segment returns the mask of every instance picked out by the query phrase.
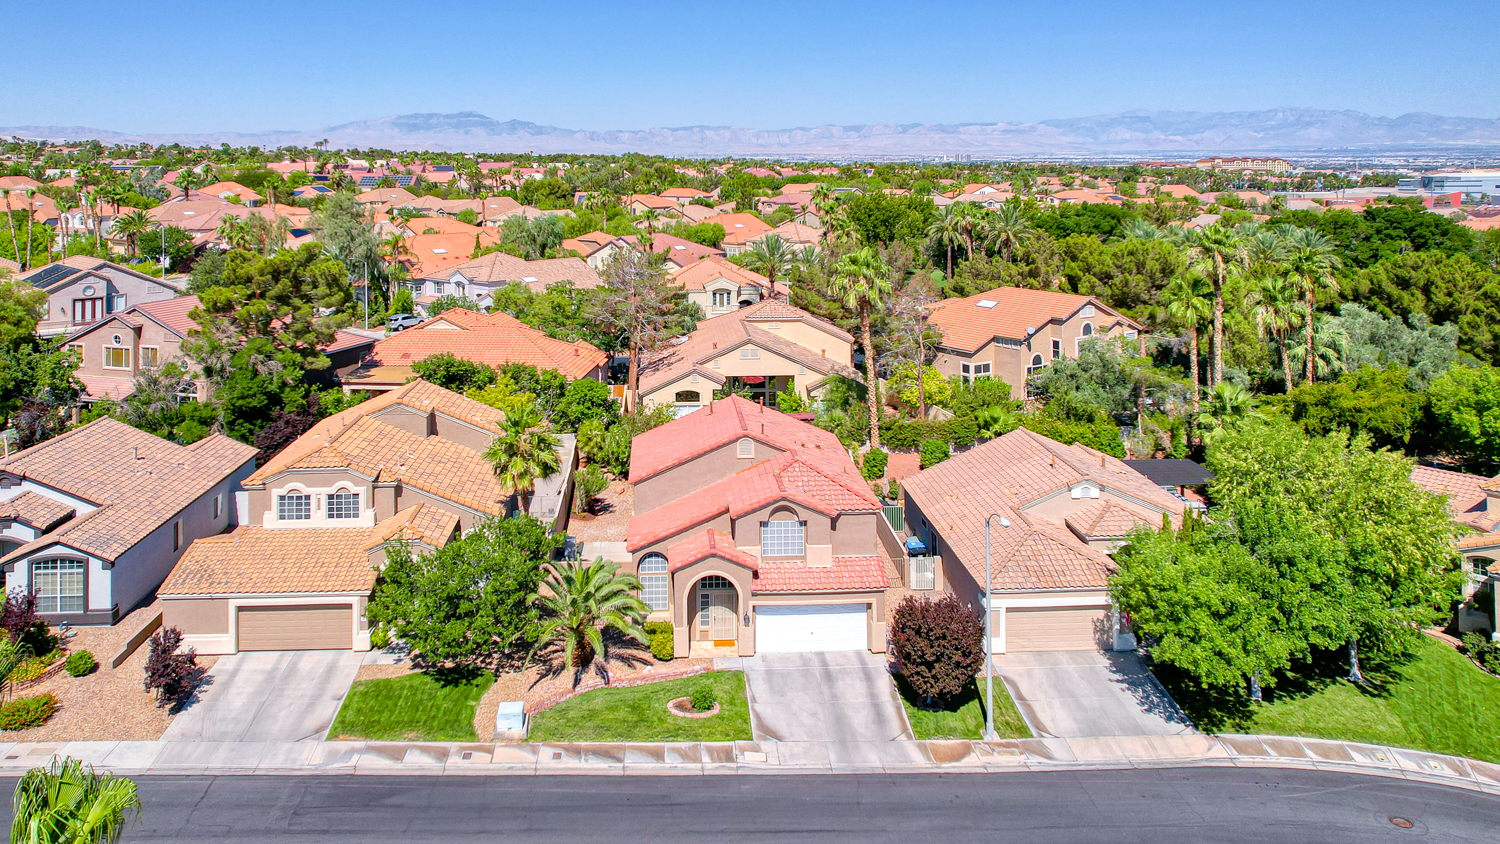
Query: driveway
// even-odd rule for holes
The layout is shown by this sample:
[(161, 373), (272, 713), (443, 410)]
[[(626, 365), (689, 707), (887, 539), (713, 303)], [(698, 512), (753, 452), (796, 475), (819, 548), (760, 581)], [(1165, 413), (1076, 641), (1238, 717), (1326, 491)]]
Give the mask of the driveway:
[(794, 654), (765, 654), (743, 659), (753, 732), (755, 740), (861, 742), (912, 738), (884, 656), (860, 651), (845, 652)]
[(283, 652), (249, 652), (219, 657), (197, 694), (197, 699), (174, 719), (163, 736), (163, 741), (319, 741), (323, 740), (366, 654), (347, 651), (291, 651)]
[(1189, 721), (1146, 668), (1142, 659), (1134, 653), (1086, 651), (1009, 653), (995, 656), (996, 672), (1002, 676), (1023, 717), (1038, 736), (1071, 737), (1178, 735), (1196, 732)]

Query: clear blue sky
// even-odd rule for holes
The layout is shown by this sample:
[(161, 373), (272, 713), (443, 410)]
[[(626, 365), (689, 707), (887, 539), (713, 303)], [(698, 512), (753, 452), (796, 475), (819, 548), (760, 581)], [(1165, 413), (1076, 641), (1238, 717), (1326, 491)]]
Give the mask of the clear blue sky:
[(1070, 0), (971, 2), (651, 2), (452, 0), (336, 2), (270, 0), (198, 4), (88, 1), (63, 8), (51, 3), (6, 3), (3, 39), (24, 59), (0, 79), (0, 125), (84, 125), (130, 132), (313, 129), (391, 113), (469, 111), (585, 130), (707, 124), (763, 128), (875, 122), (1016, 122), (1144, 109), (1237, 110), (1289, 106), (1352, 109), (1389, 117), (1413, 111), (1472, 117), (1500, 117), (1500, 1), (1398, 2), (1384, 0), (1272, 2)]

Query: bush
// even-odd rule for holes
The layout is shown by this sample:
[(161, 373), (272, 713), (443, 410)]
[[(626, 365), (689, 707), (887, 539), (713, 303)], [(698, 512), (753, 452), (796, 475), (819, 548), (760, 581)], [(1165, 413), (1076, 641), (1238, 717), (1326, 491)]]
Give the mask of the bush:
[(1464, 649), (1468, 655), (1487, 671), (1496, 674), (1500, 674), (1500, 643), (1491, 642), (1487, 635), (1479, 632), (1472, 631), (1461, 636)]
[(861, 466), (861, 473), (866, 480), (872, 481), (883, 477), (888, 463), (888, 453), (878, 448), (872, 448), (865, 456)]
[(42, 725), (55, 713), (59, 700), (50, 693), (40, 695), (20, 698), (0, 707), (0, 730), (11, 731), (26, 729)]
[(567, 386), (553, 413), (553, 422), (561, 431), (572, 432), (590, 420), (596, 420), (607, 427), (615, 423), (619, 417), (618, 406), (612, 397), (610, 387), (598, 381), (586, 378), (573, 381)]
[(42, 655), (26, 659), (19, 663), (10, 676), (10, 681), (19, 683), (32, 681), (42, 676), (62, 655), (60, 651), (54, 650)]
[(182, 639), (182, 633), (177, 627), (161, 629), (148, 640), (149, 652), (145, 668), (144, 689), (156, 693), (159, 704), (175, 705), (183, 699), (190, 690), (198, 668), (195, 651), (190, 648), (184, 652), (178, 652)]
[(97, 662), (93, 654), (86, 650), (80, 650), (69, 655), (65, 663), (65, 669), (70, 676), (77, 677), (82, 677), (92, 672), (97, 667)]
[(957, 416), (947, 422), (947, 430), (951, 444), (956, 447), (967, 447), (973, 445), (978, 435), (978, 427), (977, 420), (971, 415)]
[(417, 362), (411, 368), (420, 377), (442, 388), (462, 393), (470, 389), (482, 389), (496, 382), (498, 375), (495, 369), (485, 364), (456, 357), (450, 353), (441, 353)]
[(982, 640), (983, 626), (980, 614), (954, 596), (949, 595), (937, 601), (908, 595), (897, 607), (891, 625), (891, 639), (895, 655), (903, 674), (914, 691), (929, 702), (949, 700), (960, 694), (975, 677), (983, 662)]
[(673, 634), (668, 625), (668, 630), (652, 634), (649, 639), (651, 653), (656, 660), (664, 662), (672, 660), (675, 656), (675, 647)]
[(389, 629), (382, 624), (373, 628), (370, 632), (370, 644), (373, 649), (382, 650), (388, 647), (390, 643), (390, 636)]
[(898, 478), (890, 478), (886, 499), (893, 501), (900, 501), (900, 486)]
[(950, 455), (950, 447), (946, 441), (933, 439), (923, 440), (921, 447), (921, 468), (926, 469), (936, 465), (948, 459)]
[(716, 702), (711, 689), (705, 685), (695, 688), (690, 697), (691, 707), (698, 712), (705, 712), (711, 710)]
[(595, 499), (608, 486), (608, 481), (601, 469), (594, 465), (590, 465), (576, 472), (574, 483), (574, 511), (581, 514), (589, 512)]

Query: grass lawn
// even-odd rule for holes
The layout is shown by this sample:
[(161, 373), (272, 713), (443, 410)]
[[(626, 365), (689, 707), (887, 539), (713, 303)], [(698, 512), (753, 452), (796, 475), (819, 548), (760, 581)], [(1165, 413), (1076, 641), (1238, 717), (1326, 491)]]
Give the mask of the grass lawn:
[(1334, 655), (1299, 667), (1265, 692), (1266, 702), (1253, 707), (1242, 691), (1203, 691), (1168, 666), (1158, 666), (1157, 675), (1200, 730), (1329, 738), (1410, 748), (1500, 762), (1500, 679), (1486, 674), (1445, 644), (1424, 636), (1408, 657), (1384, 663), (1362, 663), (1367, 685), (1363, 688), (1342, 679), (1348, 667)]
[[(683, 679), (627, 688), (599, 689), (582, 694), (535, 715), (531, 721), (530, 740), (560, 742), (595, 741), (618, 742), (711, 741), (748, 740), (752, 738), (743, 674), (737, 671), (712, 672)], [(669, 700), (691, 695), (697, 688), (709, 687), (720, 706), (719, 714), (705, 719), (691, 719), (671, 715), (665, 706)]]
[(451, 671), (434, 671), (411, 674), (396, 678), (354, 682), (328, 734), (334, 738), (377, 740), (472, 741), (477, 739), (473, 721), (479, 701), (494, 681), (494, 676), (486, 671), (459, 672)]
[[(983, 736), (984, 720), (983, 693), (980, 681), (971, 682), (959, 698), (940, 710), (932, 711), (917, 706), (918, 698), (902, 676), (896, 675), (895, 680), (915, 739), (979, 739)], [(1032, 734), (1021, 717), (1002, 680), (997, 676), (994, 681), (995, 729), (999, 738), (1030, 738)]]

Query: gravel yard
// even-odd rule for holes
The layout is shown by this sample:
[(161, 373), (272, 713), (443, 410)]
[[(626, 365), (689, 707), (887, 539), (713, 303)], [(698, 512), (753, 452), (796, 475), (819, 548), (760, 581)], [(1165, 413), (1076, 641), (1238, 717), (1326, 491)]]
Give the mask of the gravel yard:
[(581, 518), (575, 514), (570, 516), (567, 533), (580, 543), (598, 541), (624, 541), (628, 523), (633, 513), (633, 487), (628, 482), (611, 477), (609, 485), (596, 500), (593, 517)]
[[(55, 715), (44, 725), (23, 731), (0, 732), (0, 741), (65, 741), (154, 740), (159, 739), (173, 717), (166, 709), (157, 707), (154, 697), (141, 688), (148, 647), (144, 642), (118, 669), (108, 669), (105, 664), (128, 638), (159, 611), (159, 605), (154, 604), (134, 611), (112, 627), (75, 627), (78, 634), (61, 645), (66, 652), (90, 650), (100, 664), (93, 673), (77, 679), (60, 671), (26, 688), (11, 688), (11, 698), (50, 692), (59, 698), (59, 706)], [(206, 669), (214, 664), (216, 657), (199, 657), (198, 664)]]

